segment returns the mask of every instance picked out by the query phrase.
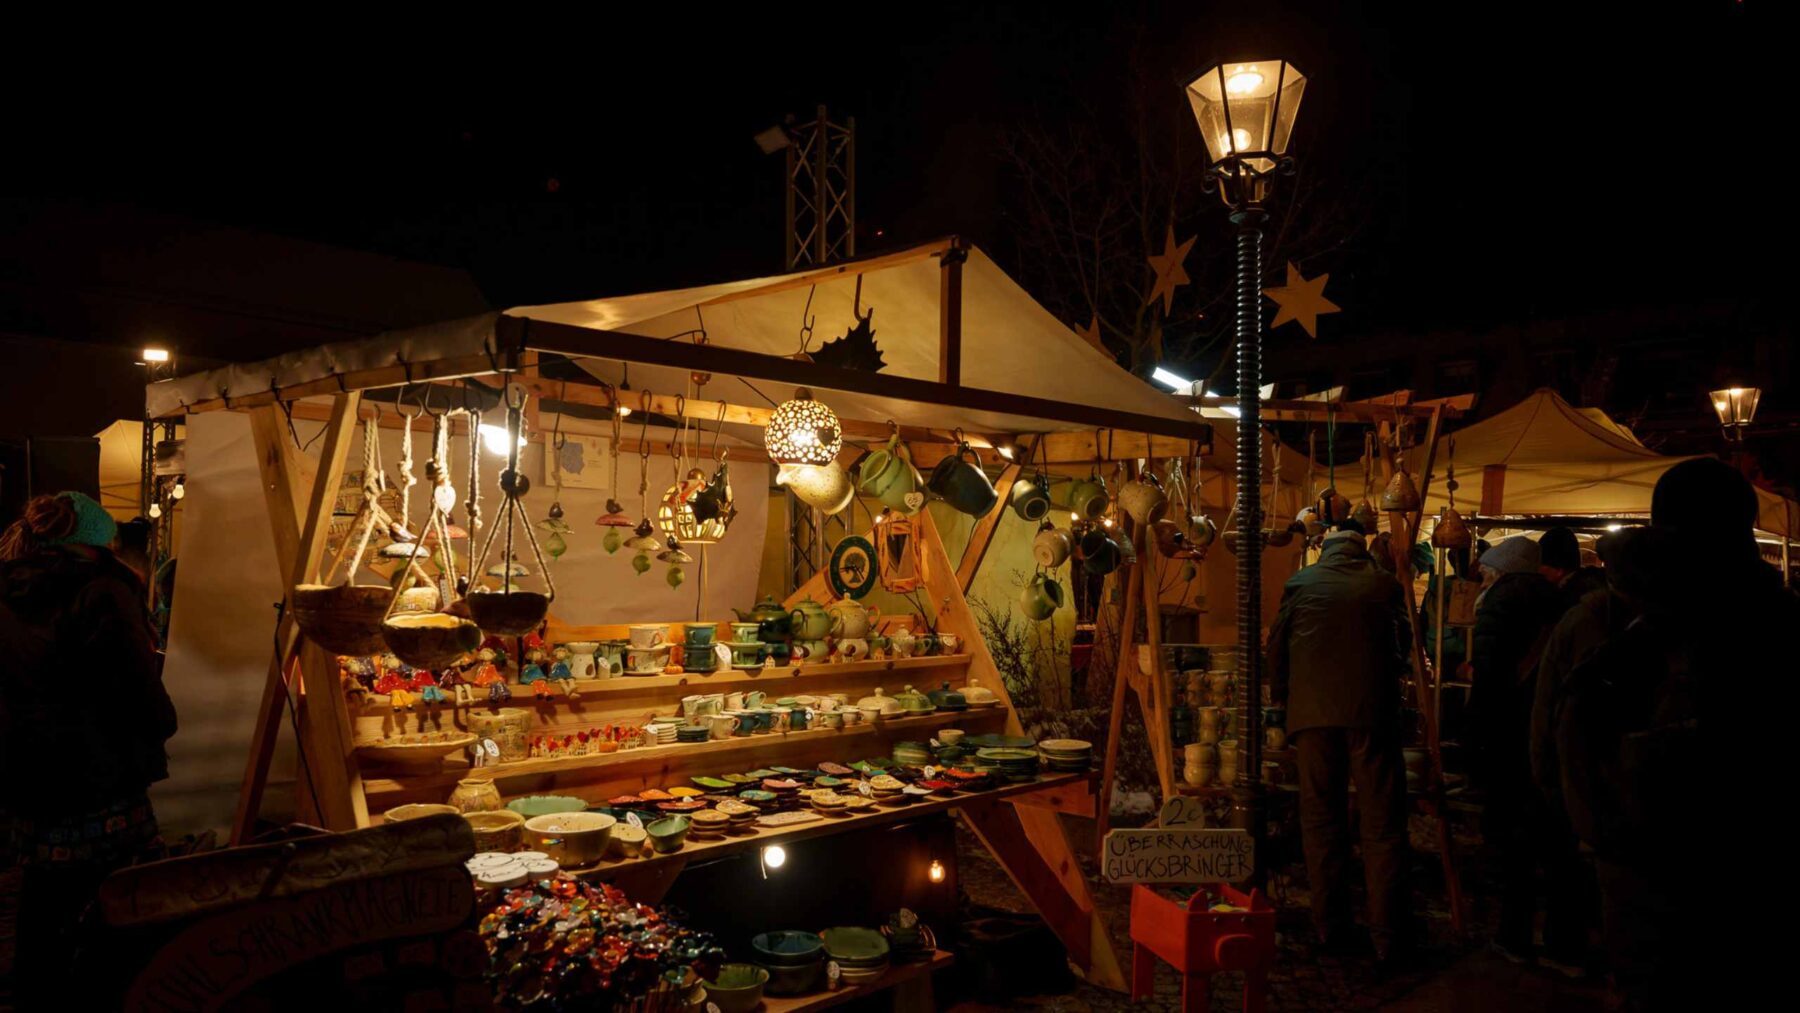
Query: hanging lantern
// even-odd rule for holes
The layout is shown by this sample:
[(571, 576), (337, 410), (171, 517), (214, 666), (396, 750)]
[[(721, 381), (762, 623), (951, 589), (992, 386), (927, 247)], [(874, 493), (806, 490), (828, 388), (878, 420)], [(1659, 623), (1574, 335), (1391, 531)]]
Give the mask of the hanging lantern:
[(1381, 510), (1389, 512), (1408, 512), (1419, 508), (1421, 500), (1416, 486), (1408, 473), (1402, 469), (1394, 473), (1381, 497)]
[(809, 390), (803, 387), (796, 390), (794, 399), (784, 403), (775, 410), (765, 430), (765, 442), (772, 460), (779, 465), (825, 465), (834, 461), (842, 448), (842, 431), (838, 418), (832, 410), (822, 402), (814, 400)]
[(917, 523), (914, 518), (885, 509), (875, 522), (875, 540), (877, 549), (879, 576), (882, 587), (889, 592), (904, 593), (914, 590), (921, 584), (923, 577), (923, 556), (922, 541)]
[(1461, 549), (1469, 547), (1473, 542), (1473, 534), (1455, 507), (1446, 507), (1440, 515), (1431, 535), (1431, 543), (1434, 547), (1446, 549)]
[(707, 485), (700, 469), (692, 469), (685, 480), (668, 489), (660, 502), (657, 513), (657, 525), (669, 540), (705, 545), (715, 543), (725, 534), (726, 523), (718, 516), (705, 520), (699, 519), (694, 508), (694, 499)]

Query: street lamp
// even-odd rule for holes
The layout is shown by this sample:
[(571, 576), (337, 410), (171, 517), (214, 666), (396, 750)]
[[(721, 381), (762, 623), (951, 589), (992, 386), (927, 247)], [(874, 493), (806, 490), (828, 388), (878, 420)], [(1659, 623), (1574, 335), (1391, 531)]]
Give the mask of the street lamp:
[(1735, 386), (1710, 392), (1710, 399), (1728, 440), (1732, 442), (1742, 442), (1744, 431), (1752, 422), (1758, 406), (1761, 392), (1759, 388)]
[[(1292, 175), (1295, 164), (1287, 152), (1306, 77), (1284, 60), (1225, 61), (1189, 81), (1185, 90), (1210, 157), (1205, 186), (1217, 189), (1237, 230), (1235, 284), (1237, 377), (1236, 508), (1238, 530), (1257, 534), (1264, 528), (1260, 498), (1260, 367), (1262, 279), (1261, 227), (1266, 215), (1263, 207), (1276, 175)], [(1235, 822), (1260, 838), (1263, 824), (1260, 786), (1262, 743), (1261, 538), (1241, 538), (1236, 558), (1237, 633), (1240, 712), (1237, 737), (1245, 751), (1233, 793)]]

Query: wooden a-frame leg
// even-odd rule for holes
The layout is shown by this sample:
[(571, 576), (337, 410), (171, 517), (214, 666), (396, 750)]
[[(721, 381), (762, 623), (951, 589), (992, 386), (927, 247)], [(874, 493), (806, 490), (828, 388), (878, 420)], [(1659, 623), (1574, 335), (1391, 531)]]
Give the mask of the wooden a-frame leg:
[(1100, 850), (1103, 841), (1110, 828), (1110, 806), (1116, 775), (1117, 759), (1121, 744), (1126, 689), (1135, 663), (1134, 630), (1140, 598), (1141, 566), (1133, 565), (1125, 576), (1126, 586), (1121, 613), (1121, 622), (1117, 633), (1118, 647), (1110, 712), (1108, 718), (1108, 732), (1103, 759), (1098, 802), (1096, 808), (1096, 853)]

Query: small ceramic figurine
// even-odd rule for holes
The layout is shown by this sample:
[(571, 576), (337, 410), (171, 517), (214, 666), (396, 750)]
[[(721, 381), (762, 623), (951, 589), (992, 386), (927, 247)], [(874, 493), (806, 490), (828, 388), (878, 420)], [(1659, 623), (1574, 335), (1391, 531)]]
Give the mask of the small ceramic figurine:
[(575, 687), (574, 676), (566, 660), (568, 653), (565, 649), (557, 648), (557, 654), (558, 658), (551, 667), (549, 674), (550, 681), (570, 699), (579, 699), (579, 692)]
[(350, 669), (351, 658), (339, 657), (340, 684), (345, 697), (347, 706), (353, 711), (361, 707), (366, 701), (368, 694), (368, 688)]
[(409, 690), (417, 694), (422, 703), (428, 706), (441, 704), (444, 700), (444, 695), (432, 673), (427, 670), (415, 670), (409, 684)]

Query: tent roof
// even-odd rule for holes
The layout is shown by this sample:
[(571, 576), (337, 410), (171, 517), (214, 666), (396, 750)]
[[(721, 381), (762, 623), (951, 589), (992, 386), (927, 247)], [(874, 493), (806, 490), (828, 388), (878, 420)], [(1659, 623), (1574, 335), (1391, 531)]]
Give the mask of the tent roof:
[[(1634, 435), (1598, 409), (1573, 407), (1550, 389), (1540, 389), (1510, 408), (1441, 438), (1425, 509), (1429, 515), (1448, 503), (1440, 476), (1453, 465), (1458, 476), (1463, 511), (1488, 516), (1527, 515), (1616, 517), (1649, 516), (1653, 487), (1665, 471), (1690, 457), (1660, 455), (1640, 444)], [(1774, 534), (1792, 534), (1800, 513), (1793, 502), (1758, 489), (1762, 507), (1759, 528)], [(1408, 463), (1422, 465), (1423, 448), (1415, 449)]]
[[(507, 315), (655, 338), (688, 338), (702, 326), (712, 345), (778, 356), (799, 352), (803, 322), (814, 326), (810, 351), (843, 334), (855, 324), (857, 307), (867, 314), (886, 364), (881, 375), (935, 381), (938, 376), (941, 268), (937, 257), (954, 242), (945, 240), (834, 268), (667, 291), (513, 309)], [(1145, 384), (1050, 314), (980, 250), (969, 248), (963, 272), (961, 382), (965, 387), (1013, 393), (1062, 403), (1124, 410), (1171, 420), (1200, 422), (1193, 410)], [(310, 349), (263, 363), (235, 366), (151, 386), (148, 401), (153, 417), (229, 392), (233, 398), (318, 381), (341, 372), (486, 353), (493, 347), (495, 314)], [(977, 432), (1068, 430), (1084, 427), (981, 409), (935, 406), (928, 424)], [(831, 395), (831, 404), (843, 416), (871, 420), (917, 416), (917, 407), (900, 399), (846, 392)], [(791, 393), (776, 385), (718, 375), (704, 396), (739, 404), (779, 403)], [(672, 394), (686, 390), (687, 370), (640, 365), (631, 369), (632, 388)], [(623, 380), (624, 367), (614, 360), (585, 359), (582, 366), (608, 381)]]

